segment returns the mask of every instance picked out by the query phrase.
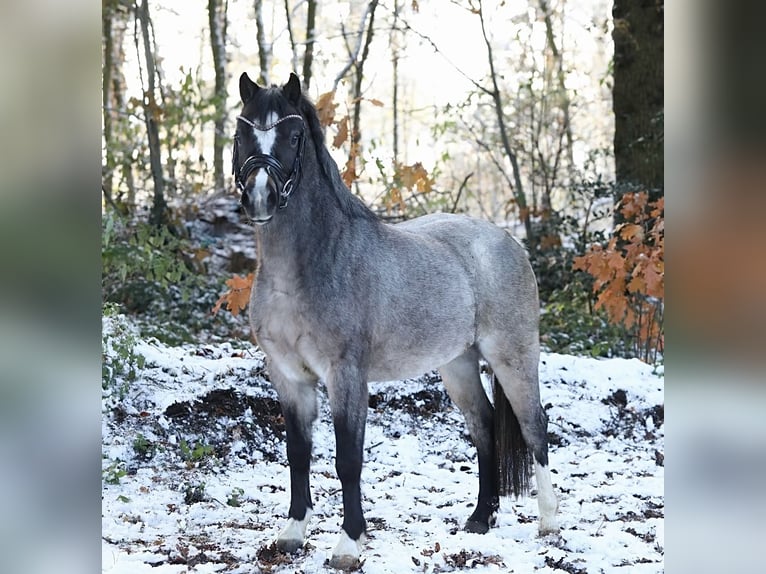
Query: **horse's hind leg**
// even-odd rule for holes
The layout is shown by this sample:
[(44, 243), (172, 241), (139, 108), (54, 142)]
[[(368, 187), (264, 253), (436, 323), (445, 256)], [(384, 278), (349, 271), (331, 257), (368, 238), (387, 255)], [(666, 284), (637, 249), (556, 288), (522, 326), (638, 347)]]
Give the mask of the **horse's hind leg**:
[[(527, 344), (507, 345), (507, 342), (499, 346), (487, 341), (481, 342), (479, 346), (481, 352), (492, 368), (518, 422), (523, 440), (534, 459), (540, 517), (539, 530), (541, 536), (558, 530), (556, 516), (558, 501), (553, 488), (548, 462), (547, 417), (540, 403), (538, 375), (539, 347), (535, 339)], [(503, 397), (495, 396), (496, 406)], [(498, 457), (505, 455), (496, 452)]]
[(290, 470), (290, 482), (291, 500), (288, 515), (288, 523), (277, 537), (277, 547), (284, 552), (294, 552), (303, 547), (307, 525), (312, 513), (313, 505), (311, 500), (309, 476), (312, 445), (312, 424), (317, 417), (316, 380), (289, 381), (275, 366), (269, 365), (272, 383), (278, 393), (286, 428), (287, 454)]
[(482, 387), (478, 365), (479, 355), (472, 346), (465, 353), (439, 369), (445, 387), (450, 397), (464, 415), (468, 431), (477, 450), (479, 471), (479, 491), (477, 507), (466, 523), (465, 530), (470, 532), (485, 533), (489, 530), (491, 517), (498, 507), (498, 497), (496, 477), (493, 429), (493, 409)]

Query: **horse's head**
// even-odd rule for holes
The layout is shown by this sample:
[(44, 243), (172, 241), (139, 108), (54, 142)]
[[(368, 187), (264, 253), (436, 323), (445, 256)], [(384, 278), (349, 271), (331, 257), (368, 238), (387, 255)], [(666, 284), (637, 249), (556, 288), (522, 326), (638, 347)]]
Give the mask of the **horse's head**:
[(232, 164), (238, 190), (241, 194), (241, 203), (248, 217), (257, 224), (264, 224), (272, 218), (276, 210), (285, 206), (301, 175), (301, 164), (306, 136), (304, 120), (299, 111), (301, 96), (300, 80), (292, 73), (288, 82), (282, 87), (261, 88), (244, 73), (240, 76), (240, 94), (243, 105), (242, 113), (237, 118)]

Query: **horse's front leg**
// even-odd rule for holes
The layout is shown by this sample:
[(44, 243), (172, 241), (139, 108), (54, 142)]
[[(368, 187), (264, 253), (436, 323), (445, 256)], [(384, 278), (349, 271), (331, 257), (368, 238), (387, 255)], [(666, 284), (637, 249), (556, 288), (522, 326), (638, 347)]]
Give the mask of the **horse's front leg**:
[(343, 504), (343, 520), (340, 540), (333, 551), (330, 563), (331, 567), (344, 570), (354, 568), (358, 562), (363, 543), (366, 526), (362, 511), (360, 482), (363, 459), (363, 446), (368, 404), (368, 390), (365, 376), (357, 367), (345, 366), (334, 371), (327, 381), (328, 392), (332, 413), (336, 439), (336, 470), (342, 486)]
[(283, 551), (292, 553), (301, 548), (304, 543), (307, 525), (313, 510), (311, 498), (309, 477), (312, 446), (312, 425), (317, 416), (316, 381), (310, 380), (291, 380), (282, 375), (276, 368), (270, 367), (272, 382), (278, 393), (286, 428), (287, 454), (290, 470), (290, 482), (291, 500), (288, 515), (288, 523), (277, 537), (277, 547)]

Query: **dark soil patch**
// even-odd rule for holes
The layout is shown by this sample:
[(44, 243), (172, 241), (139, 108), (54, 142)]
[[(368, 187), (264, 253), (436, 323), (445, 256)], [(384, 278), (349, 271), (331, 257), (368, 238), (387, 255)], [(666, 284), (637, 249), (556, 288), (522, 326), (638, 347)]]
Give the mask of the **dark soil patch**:
[(249, 407), (252, 412), (253, 423), (263, 430), (280, 436), (284, 436), (285, 426), (279, 402), (273, 398), (265, 397), (256, 397), (240, 393), (231, 388), (213, 390), (204, 396), (192, 402), (185, 401), (168, 406), (165, 412), (165, 416), (178, 422), (184, 418), (187, 425), (203, 427), (208, 426), (210, 418), (224, 418), (237, 419), (243, 416)]
[[(452, 569), (458, 569), (462, 570), (475, 568), (479, 566), (492, 564), (504, 567), (506, 567), (500, 556), (494, 555), (484, 555), (477, 551), (473, 551), (461, 550), (460, 552), (452, 554), (444, 554), (444, 560), (446, 565)], [(443, 570), (437, 565), (433, 572), (442, 572)]]
[(424, 389), (413, 394), (394, 397), (388, 397), (383, 393), (377, 393), (369, 395), (369, 407), (377, 411), (392, 410), (399, 410), (404, 411), (414, 416), (427, 417), (444, 411), (451, 407), (452, 403), (445, 390), (437, 388), (430, 389)]
[(545, 556), (545, 565), (555, 570), (560, 570), (566, 572), (570, 574), (587, 574), (587, 570), (583, 568), (579, 568), (573, 564), (565, 561), (563, 557), (557, 560), (556, 560), (549, 556)]
[[(638, 438), (648, 440), (652, 440), (656, 438), (652, 430), (647, 427), (647, 421), (651, 416), (655, 428), (661, 426), (664, 422), (664, 405), (656, 405), (652, 407), (640, 410), (630, 406), (628, 394), (625, 390), (618, 389), (600, 402), (613, 408), (611, 420), (607, 422), (603, 432), (605, 436), (632, 438)], [(662, 461), (657, 462), (661, 467), (664, 463), (664, 456)]]

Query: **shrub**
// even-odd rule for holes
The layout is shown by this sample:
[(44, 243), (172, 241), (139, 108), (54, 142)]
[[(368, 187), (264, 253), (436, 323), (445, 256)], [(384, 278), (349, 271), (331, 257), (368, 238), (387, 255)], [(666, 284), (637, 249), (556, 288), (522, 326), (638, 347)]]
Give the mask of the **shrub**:
[(664, 349), (664, 197), (650, 203), (646, 192), (624, 194), (618, 203), (617, 208), (624, 221), (615, 228), (613, 235), (606, 244), (593, 244), (588, 253), (576, 259), (573, 269), (585, 271), (594, 278), (592, 291), (598, 294), (594, 309), (603, 309), (612, 323), (623, 325), (630, 334), (633, 354), (646, 362), (655, 362)]
[(103, 309), (102, 328), (102, 392), (114, 394), (120, 401), (124, 398), (130, 382), (135, 380), (139, 371), (143, 368), (145, 360), (143, 356), (136, 351), (137, 337), (132, 327), (122, 315), (117, 314), (117, 306), (108, 303)]
[(184, 296), (188, 298), (188, 286), (194, 281), (195, 271), (186, 263), (192, 260), (191, 249), (186, 241), (170, 232), (167, 227), (156, 227), (143, 222), (128, 226), (123, 219), (107, 210), (102, 219), (102, 297), (104, 301), (122, 304), (128, 312), (144, 312), (155, 298), (164, 296), (170, 286), (179, 285)]

